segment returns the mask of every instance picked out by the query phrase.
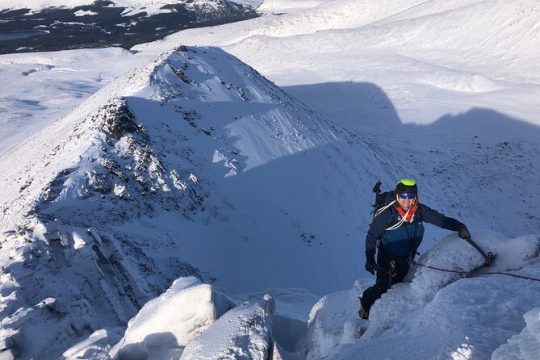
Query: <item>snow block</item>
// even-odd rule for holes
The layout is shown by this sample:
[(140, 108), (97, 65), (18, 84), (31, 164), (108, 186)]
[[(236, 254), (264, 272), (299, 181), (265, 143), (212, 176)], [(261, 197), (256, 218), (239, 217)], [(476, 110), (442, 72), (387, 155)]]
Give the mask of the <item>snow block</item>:
[(271, 357), (274, 347), (271, 333), (272, 321), (272, 315), (275, 309), (275, 301), (268, 293), (261, 302), (243, 304), (229, 311), (207, 329), (202, 335), (187, 346), (184, 351), (181, 358), (183, 360), (222, 359), (255, 359), (265, 360)]
[(136, 358), (153, 359), (171, 356), (178, 358), (186, 345), (192, 341), (207, 329), (213, 322), (234, 305), (225, 295), (213, 291), (211, 285), (201, 283), (197, 278), (193, 277), (178, 278), (165, 293), (147, 303), (134, 318), (129, 321), (127, 329), (123, 338), (111, 351), (111, 357), (118, 359), (132, 359)]
[(15, 357), (14, 353), (10, 350), (9, 349), (7, 350), (0, 351), (0, 360), (14, 360), (15, 358)]
[(66, 360), (75, 359), (101, 359), (103, 360), (110, 359), (109, 352), (111, 345), (118, 341), (121, 337), (123, 333), (123, 328), (114, 328), (112, 329), (100, 329), (91, 334), (88, 338), (65, 351), (62, 355)]

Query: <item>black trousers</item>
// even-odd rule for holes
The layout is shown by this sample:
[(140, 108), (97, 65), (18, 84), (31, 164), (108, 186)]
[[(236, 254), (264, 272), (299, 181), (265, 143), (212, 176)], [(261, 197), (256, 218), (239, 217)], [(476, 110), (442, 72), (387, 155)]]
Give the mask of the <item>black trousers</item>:
[(401, 282), (408, 272), (410, 268), (410, 257), (393, 257), (385, 254), (383, 250), (379, 247), (377, 257), (377, 262), (376, 281), (375, 285), (366, 289), (363, 293), (361, 299), (361, 304), (364, 310), (369, 311), (374, 302), (380, 298), (393, 284)]

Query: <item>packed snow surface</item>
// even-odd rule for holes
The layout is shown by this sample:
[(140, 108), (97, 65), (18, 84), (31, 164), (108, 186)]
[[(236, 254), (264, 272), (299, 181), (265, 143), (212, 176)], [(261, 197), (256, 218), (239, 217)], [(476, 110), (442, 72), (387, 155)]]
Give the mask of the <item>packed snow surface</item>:
[[(540, 266), (539, 261), (540, 115), (540, 9), (536, 1), (476, 1), (265, 0), (258, 8), (264, 15), (252, 20), (208, 28), (190, 29), (128, 51), (108, 49), (0, 56), (0, 77), (5, 85), (0, 96), (0, 212), (1, 216), (0, 355), (6, 358), (109, 358), (150, 354), (156, 358), (208, 356), (297, 359), (417, 358), (442, 359), (538, 359), (540, 339)], [(374, 305), (368, 323), (358, 320), (358, 296), (374, 279), (363, 270), (363, 239), (371, 218), (372, 184), (380, 178), (386, 191), (402, 176), (418, 180), (421, 202), (464, 222), (481, 248), (498, 254), (495, 264), (468, 276), (420, 267), (414, 269), (403, 284), (396, 285)], [(417, 262), (448, 270), (468, 272), (483, 263), (473, 248), (448, 231), (428, 226)], [(169, 309), (179, 303), (193, 304), (177, 313)]]
[[(126, 72), (126, 67), (138, 66), (151, 59), (140, 57), (133, 57), (129, 51), (118, 48), (106, 48), (108, 49), (76, 50), (57, 52), (11, 54), (0, 56), (0, 64), (2, 68), (0, 75), (0, 82), (12, 84), (3, 88), (0, 105), (2, 112), (9, 115), (0, 117), (0, 150), (3, 154), (7, 148), (25, 140), (51, 122), (64, 116), (84, 100), (110, 81)], [(102, 67), (103, 59), (114, 59), (122, 61), (111, 61)]]

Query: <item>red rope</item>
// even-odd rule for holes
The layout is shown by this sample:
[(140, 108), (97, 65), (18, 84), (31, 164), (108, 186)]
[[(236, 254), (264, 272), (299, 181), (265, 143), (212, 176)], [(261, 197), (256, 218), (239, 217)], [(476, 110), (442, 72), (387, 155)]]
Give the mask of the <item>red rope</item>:
[(445, 269), (433, 266), (426, 265), (413, 261), (413, 263), (412, 263), (414, 266), (427, 268), (444, 272), (455, 273), (465, 275), (471, 274), (471, 272), (459, 271), (455, 270)]
[(518, 278), (529, 280), (538, 281), (540, 282), (540, 279), (514, 274), (503, 272), (487, 272), (475, 273), (472, 271), (469, 272), (453, 270), (440, 268), (438, 267), (426, 265), (418, 263), (415, 261), (413, 261), (413, 265), (415, 266), (427, 268), (444, 272), (455, 273), (463, 275), (505, 275)]
[(492, 275), (505, 275), (518, 278), (536, 281), (539, 281), (540, 283), (540, 279), (514, 274), (502, 272), (486, 272), (478, 274), (481, 275), (485, 275), (483, 274)]

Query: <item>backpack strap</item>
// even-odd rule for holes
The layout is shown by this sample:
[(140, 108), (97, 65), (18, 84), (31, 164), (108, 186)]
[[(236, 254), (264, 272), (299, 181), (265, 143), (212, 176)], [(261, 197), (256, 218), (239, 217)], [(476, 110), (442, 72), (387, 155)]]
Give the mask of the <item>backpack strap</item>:
[(388, 204), (380, 208), (375, 212), (374, 217), (374, 218), (381, 214), (382, 212), (396, 203), (396, 199)]

